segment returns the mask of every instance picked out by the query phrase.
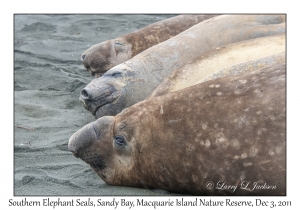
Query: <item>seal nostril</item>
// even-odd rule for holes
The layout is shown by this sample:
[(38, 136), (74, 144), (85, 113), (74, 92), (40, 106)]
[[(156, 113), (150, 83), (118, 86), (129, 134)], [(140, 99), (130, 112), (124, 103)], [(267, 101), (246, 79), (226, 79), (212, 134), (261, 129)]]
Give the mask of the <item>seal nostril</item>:
[(85, 54), (81, 56), (81, 60), (83, 63), (86, 56)]
[(81, 91), (81, 97), (84, 99), (89, 99), (89, 95), (87, 91), (84, 89)]

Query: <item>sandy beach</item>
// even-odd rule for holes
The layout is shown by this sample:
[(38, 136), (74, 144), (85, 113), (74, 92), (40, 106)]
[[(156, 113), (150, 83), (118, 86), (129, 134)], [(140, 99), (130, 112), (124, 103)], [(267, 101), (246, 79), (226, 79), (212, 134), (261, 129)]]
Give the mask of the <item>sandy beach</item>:
[(164, 191), (112, 186), (105, 184), (87, 164), (81, 160), (76, 158), (67, 149), (69, 137), (77, 130), (95, 119), (89, 112), (84, 109), (78, 98), (81, 89), (94, 78), (84, 69), (80, 59), (81, 53), (94, 44), (132, 32), (147, 25), (172, 16), (172, 15), (75, 15), (27, 15), (15, 14), (14, 19), (14, 192), (14, 196), (45, 195), (54, 195), (58, 196), (71, 195), (175, 195)]

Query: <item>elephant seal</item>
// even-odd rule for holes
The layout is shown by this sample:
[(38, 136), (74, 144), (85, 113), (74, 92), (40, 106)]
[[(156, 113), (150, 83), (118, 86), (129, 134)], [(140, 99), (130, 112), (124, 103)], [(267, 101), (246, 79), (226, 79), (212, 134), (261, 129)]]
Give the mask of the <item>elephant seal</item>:
[(226, 75), (239, 73), (265, 67), (277, 63), (285, 62), (285, 48), (286, 50), (285, 33), (238, 42), (214, 49), (203, 54), (188, 62), (172, 72), (172, 74), (163, 81), (154, 91), (149, 97), (153, 97), (162, 95), (168, 92), (173, 92), (210, 79)]
[(191, 60), (203, 53), (215, 48), (232, 43), (249, 39), (277, 34), (285, 32), (285, 15), (221, 15), (206, 20), (190, 28), (176, 36), (144, 51), (124, 63), (118, 65), (108, 71), (99, 78), (93, 79), (81, 92), (80, 98), (85, 108), (98, 118), (107, 115), (115, 115), (120, 112), (125, 108), (145, 99), (160, 83), (176, 69)]
[(178, 34), (194, 25), (217, 15), (179, 15), (174, 17), (163, 20), (149, 25), (132, 33), (127, 34), (114, 39), (110, 40), (94, 45), (81, 54), (81, 59), (85, 67), (93, 76), (98, 77), (113, 67), (128, 60), (143, 51)]
[(98, 175), (108, 184), (135, 187), (163, 189), (174, 192), (185, 193), (196, 195), (286, 195), (286, 125), (285, 64), (278, 64), (260, 70), (222, 77), (195, 85), (188, 88), (145, 100), (130, 107), (115, 116), (105, 116), (85, 126), (72, 135), (69, 140), (68, 148), (75, 156), (80, 158), (91, 166)]

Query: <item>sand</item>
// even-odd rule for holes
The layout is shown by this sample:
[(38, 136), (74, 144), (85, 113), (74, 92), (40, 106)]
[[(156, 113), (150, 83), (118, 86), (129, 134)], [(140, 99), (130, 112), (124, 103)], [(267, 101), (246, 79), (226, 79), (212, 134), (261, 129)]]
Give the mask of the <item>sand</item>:
[(67, 149), (69, 137), (77, 130), (95, 119), (89, 112), (85, 110), (78, 99), (80, 90), (94, 78), (84, 69), (80, 59), (81, 53), (91, 46), (106, 40), (115, 38), (121, 35), (132, 32), (147, 25), (167, 18), (173, 15), (62, 15), (27, 15), (15, 14), (14, 19), (14, 192), (14, 196), (43, 195), (53, 195), (57, 196), (70, 195), (175, 195), (164, 191), (106, 185), (87, 164), (81, 160), (76, 158)]

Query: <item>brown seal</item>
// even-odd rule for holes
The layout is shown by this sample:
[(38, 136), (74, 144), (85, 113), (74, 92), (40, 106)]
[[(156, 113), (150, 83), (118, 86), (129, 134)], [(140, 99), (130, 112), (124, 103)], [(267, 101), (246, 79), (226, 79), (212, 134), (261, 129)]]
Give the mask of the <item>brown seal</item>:
[(98, 77), (113, 67), (128, 60), (143, 51), (178, 34), (194, 25), (217, 15), (179, 15), (174, 17), (163, 20), (149, 25), (143, 28), (136, 31), (119, 37), (114, 39), (110, 40), (94, 45), (81, 54), (81, 58), (85, 67), (93, 76)]
[(150, 48), (140, 53), (129, 60), (112, 68), (99, 78), (93, 79), (81, 92), (80, 98), (85, 108), (98, 118), (104, 116), (110, 116), (115, 115), (123, 110), (123, 109), (143, 100), (156, 89), (158, 85), (176, 69), (198, 56), (215, 48), (230, 44), (236, 42), (283, 33), (285, 32), (285, 15), (220, 15), (204, 21), (188, 29), (174, 37)]
[(276, 64), (285, 62), (285, 50), (286, 46), (285, 37), (285, 33), (238, 42), (214, 49), (195, 58), (177, 69), (158, 86), (150, 96), (150, 97), (157, 96), (176, 91), (193, 85), (211, 79), (232, 74), (236, 74), (247, 71), (255, 70)]
[(136, 187), (163, 189), (174, 192), (187, 193), (197, 195), (286, 195), (286, 125), (285, 64), (281, 64), (254, 71), (219, 78), (198, 84), (182, 90), (145, 100), (130, 107), (115, 116), (105, 116), (85, 126), (71, 136), (68, 147), (73, 154), (88, 163), (105, 182), (111, 185), (118, 185)]

